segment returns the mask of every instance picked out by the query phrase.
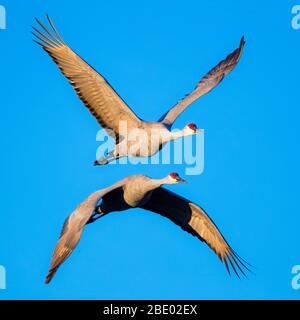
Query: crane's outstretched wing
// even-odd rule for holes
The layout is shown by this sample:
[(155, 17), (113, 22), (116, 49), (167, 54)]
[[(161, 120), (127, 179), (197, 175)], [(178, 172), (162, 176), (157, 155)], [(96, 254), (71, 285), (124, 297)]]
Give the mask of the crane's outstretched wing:
[(230, 273), (230, 265), (237, 276), (239, 276), (239, 272), (245, 275), (244, 268), (250, 271), (246, 265), (247, 263), (240, 257), (233, 250), (226, 241), (217, 227), (201, 207), (178, 195), (164, 188), (160, 187), (152, 192), (152, 194), (148, 202), (141, 207), (146, 210), (154, 212), (168, 218), (184, 230), (199, 238), (202, 241), (206, 242), (209, 247), (216, 253), (222, 262), (224, 262), (228, 272)]
[(43, 32), (33, 27), (36, 32), (32, 32), (39, 41), (34, 40), (49, 54), (62, 72), (68, 79), (75, 90), (78, 96), (103, 128), (107, 131), (110, 136), (119, 139), (119, 121), (127, 121), (128, 126), (136, 126), (140, 123), (140, 119), (136, 115), (114, 90), (103, 76), (102, 76), (71, 49), (62, 39), (58, 33), (48, 15), (47, 18), (51, 26), (52, 30), (47, 29), (37, 18), (36, 20), (44, 31)]
[(86, 200), (82, 202), (70, 216), (65, 220), (60, 236), (59, 240), (54, 250), (49, 271), (45, 281), (46, 285), (49, 283), (62, 263), (68, 258), (78, 244), (84, 228), (92, 216), (95, 210), (97, 204), (99, 200), (110, 193), (110, 192), (119, 188), (124, 184), (125, 179), (124, 179), (109, 187), (93, 193)]
[(204, 76), (197, 85), (195, 89), (183, 99), (170, 109), (159, 121), (160, 121), (169, 126), (171, 126), (179, 115), (191, 104), (196, 100), (205, 94), (209, 92), (221, 82), (225, 76), (233, 70), (237, 64), (241, 56), (244, 45), (245, 44), (244, 37), (242, 37), (240, 42), (240, 46)]

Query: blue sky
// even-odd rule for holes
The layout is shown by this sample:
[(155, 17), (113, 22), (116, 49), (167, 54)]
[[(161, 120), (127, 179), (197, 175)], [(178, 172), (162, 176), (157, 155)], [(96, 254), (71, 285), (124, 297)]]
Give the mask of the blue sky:
[[(87, 1), (82, 2), (49, 0), (41, 2), (31, 1), (1, 1), (7, 11), (7, 30), (0, 30), (1, 48), (1, 75), (0, 79), (2, 119), (0, 130), (2, 153), (0, 159), (1, 181), (1, 207), (0, 262), (7, 270), (7, 290), (0, 290), (0, 299), (245, 299), (300, 298), (300, 292), (291, 288), (292, 266), (300, 264), (299, 245), (299, 116), (299, 71), (300, 32), (291, 28), (291, 8), (297, 1), (254, 1), (245, 3), (234, 1)], [(98, 143), (95, 139), (99, 127), (78, 99), (70, 86), (47, 55), (33, 43), (30, 31), (35, 16), (44, 19), (44, 13), (49, 13), (66, 42), (108, 79), (123, 98), (144, 119), (155, 120), (195, 85), (200, 77), (237, 46), (242, 35), (247, 39), (246, 47), (238, 67), (213, 92), (199, 100), (178, 119), (175, 126), (180, 127), (192, 121), (205, 130), (205, 167), (202, 175), (186, 177), (189, 185), (177, 185), (169, 188), (203, 206), (214, 220), (234, 249), (254, 265), (256, 275), (242, 281), (228, 276), (222, 264), (206, 246), (162, 217), (138, 209), (109, 215), (87, 228), (79, 245), (71, 257), (61, 268), (49, 287), (43, 283), (64, 218), (89, 194), (130, 174), (141, 173), (160, 178), (173, 170), (184, 174), (185, 165), (139, 165), (92, 167)]]

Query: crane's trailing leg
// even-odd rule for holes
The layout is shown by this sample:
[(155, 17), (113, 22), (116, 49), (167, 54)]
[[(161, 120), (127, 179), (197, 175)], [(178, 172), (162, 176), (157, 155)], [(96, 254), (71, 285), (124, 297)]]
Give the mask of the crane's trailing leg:
[(100, 165), (104, 165), (109, 163), (108, 158), (106, 157), (102, 157), (94, 161), (94, 166)]
[(113, 151), (110, 151), (107, 156), (102, 157), (94, 161), (94, 166), (100, 165), (104, 165), (109, 163), (113, 161), (118, 159), (120, 157), (117, 155), (115, 155), (114, 149)]

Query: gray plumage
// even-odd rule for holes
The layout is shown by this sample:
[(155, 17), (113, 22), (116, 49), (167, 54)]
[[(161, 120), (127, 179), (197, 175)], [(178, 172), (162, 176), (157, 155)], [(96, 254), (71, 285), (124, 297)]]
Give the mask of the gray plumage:
[(93, 193), (84, 201), (75, 210), (65, 221), (61, 235), (54, 251), (49, 271), (45, 283), (49, 283), (59, 267), (69, 256), (75, 248), (79, 241), (85, 226), (90, 223), (111, 212), (116, 211), (121, 211), (137, 207), (157, 213), (169, 219), (186, 231), (197, 237), (204, 242), (217, 254), (221, 261), (225, 263), (226, 267), (229, 273), (231, 267), (239, 277), (239, 273), (245, 274), (243, 268), (249, 270), (245, 261), (240, 258), (232, 249), (226, 241), (214, 223), (200, 206), (162, 187), (165, 184), (174, 184), (185, 181), (179, 177), (178, 173), (172, 173), (162, 179), (153, 179), (143, 175), (136, 175), (130, 176), (122, 180), (107, 188), (102, 189)]
[[(62, 72), (67, 78), (75, 90), (78, 96), (98, 122), (116, 142), (115, 150), (111, 151), (108, 156), (97, 160), (94, 164), (106, 164), (121, 157), (128, 156), (136, 156), (146, 157), (154, 155), (168, 142), (182, 137), (199, 133), (195, 124), (189, 124), (180, 131), (175, 133), (171, 131), (171, 127), (176, 119), (189, 105), (202, 96), (210, 91), (221, 82), (226, 75), (234, 69), (240, 59), (244, 45), (244, 38), (241, 39), (239, 47), (230, 54), (222, 61), (202, 78), (194, 90), (172, 108), (158, 121), (151, 122), (140, 119), (111, 86), (108, 81), (78, 55), (66, 44), (58, 33), (49, 17), (47, 16), (51, 29), (46, 28), (39, 20), (37, 20), (43, 32), (34, 27), (34, 34), (37, 39), (36, 41), (52, 58)], [(139, 137), (138, 141), (133, 138)]]

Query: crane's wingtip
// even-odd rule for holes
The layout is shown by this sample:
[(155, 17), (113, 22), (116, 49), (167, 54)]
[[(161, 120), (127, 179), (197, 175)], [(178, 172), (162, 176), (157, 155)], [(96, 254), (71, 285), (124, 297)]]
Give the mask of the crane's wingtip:
[(245, 36), (243, 35), (241, 38), (240, 43), (243, 47), (244, 46), (246, 42), (245, 40)]
[(45, 284), (49, 284), (52, 279), (56, 273), (56, 272), (58, 268), (58, 265), (57, 267), (51, 268), (48, 273), (45, 280)]
[(45, 280), (45, 284), (48, 285), (51, 281), (54, 275), (54, 273), (49, 273), (46, 278)]

